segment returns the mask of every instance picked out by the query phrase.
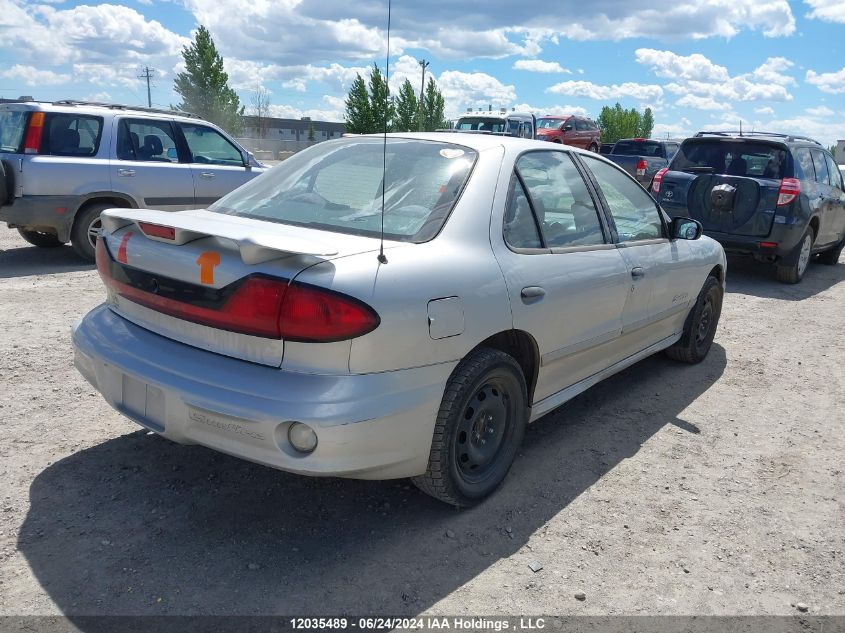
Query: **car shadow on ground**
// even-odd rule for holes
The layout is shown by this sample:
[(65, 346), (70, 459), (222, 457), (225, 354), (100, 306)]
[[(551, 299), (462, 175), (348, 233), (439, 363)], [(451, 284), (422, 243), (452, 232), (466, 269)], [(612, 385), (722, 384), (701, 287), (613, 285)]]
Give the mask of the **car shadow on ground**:
[(41, 248), (34, 246), (25, 246), (0, 250), (0, 279), (39, 275), (45, 275), (95, 269), (94, 264), (81, 259), (69, 245), (52, 248)]
[(797, 301), (822, 293), (839, 283), (845, 281), (845, 258), (841, 258), (839, 264), (831, 266), (812, 261), (802, 281), (798, 284), (785, 284), (776, 280), (774, 265), (756, 261), (749, 257), (734, 256), (728, 259), (727, 292), (749, 295), (758, 297)]
[[(726, 352), (717, 343), (704, 363), (689, 367), (656, 355), (601, 383), (529, 427), (521, 453), (500, 491), (476, 508), (459, 511), (423, 495), (406, 480), (377, 482), (299, 477), (235, 459), (203, 448), (180, 446), (140, 430), (58, 460), (38, 475), (30, 487), (30, 509), (20, 530), (18, 547), (49, 597), (67, 616), (131, 614), (419, 614), (504, 558), (515, 555), (535, 532), (668, 424), (697, 435), (700, 429), (677, 417), (725, 372)], [(79, 420), (80, 426), (96, 424), (93, 420)], [(604, 504), (597, 517), (609, 511)]]

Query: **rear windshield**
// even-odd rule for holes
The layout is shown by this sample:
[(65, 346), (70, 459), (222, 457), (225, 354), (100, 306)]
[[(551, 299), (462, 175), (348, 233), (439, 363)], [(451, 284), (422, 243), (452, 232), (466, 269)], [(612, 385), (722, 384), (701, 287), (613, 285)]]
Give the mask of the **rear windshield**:
[(382, 180), (384, 175), (384, 234), (387, 239), (422, 243), (436, 236), (448, 216), (467, 180), (477, 157), (473, 150), (453, 144), (413, 139), (388, 139), (386, 146), (386, 165), (383, 172), (383, 140), (374, 138), (355, 138), (321, 143), (286, 160), (278, 166), (224, 197), (208, 208), (215, 212), (343, 233), (377, 237), (381, 234), (382, 212)]
[(683, 142), (680, 148), (671, 162), (670, 169), (680, 171), (701, 172), (778, 179), (783, 178), (786, 165), (787, 153), (785, 149), (766, 143), (734, 138), (730, 139), (696, 139)]
[(22, 111), (10, 111), (0, 111), (0, 153), (15, 153), (19, 152), (26, 126), (28, 112)]
[(662, 144), (655, 141), (643, 141), (626, 140), (619, 141), (615, 144), (611, 153), (615, 155), (629, 155), (642, 156), (665, 157), (665, 155)]
[(507, 121), (503, 118), (477, 117), (461, 117), (456, 124), (456, 130), (475, 131), (484, 131), (494, 133), (505, 133)]
[(557, 129), (566, 121), (562, 119), (548, 118), (538, 118), (535, 126), (539, 129)]

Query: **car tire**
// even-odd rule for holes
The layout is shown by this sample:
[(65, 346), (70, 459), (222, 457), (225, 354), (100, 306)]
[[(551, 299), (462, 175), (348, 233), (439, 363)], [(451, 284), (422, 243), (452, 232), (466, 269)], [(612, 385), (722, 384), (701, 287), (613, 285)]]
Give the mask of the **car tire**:
[(103, 210), (114, 207), (116, 205), (105, 203), (97, 203), (85, 207), (77, 213), (71, 233), (71, 243), (74, 250), (81, 258), (93, 262), (95, 259), (96, 237), (101, 225), (99, 217)]
[(45, 248), (51, 248), (63, 246), (63, 242), (61, 242), (55, 234), (19, 228), (17, 230), (22, 238), (29, 243), (35, 246)]
[(812, 228), (808, 227), (797, 246), (793, 255), (790, 257), (791, 263), (787, 265), (778, 265), (776, 271), (777, 280), (783, 283), (796, 284), (801, 282), (808, 268), (812, 255), (812, 249), (814, 238), (814, 233)]
[(836, 265), (838, 262), (845, 246), (845, 236), (839, 243), (839, 244), (828, 250), (821, 253), (818, 258), (819, 262), (826, 265)]
[(592, 152), (597, 153), (599, 152), (599, 146), (594, 143), (590, 145), (588, 149)]
[(708, 354), (714, 338), (721, 312), (724, 292), (721, 282), (715, 276), (709, 276), (705, 282), (700, 292), (695, 305), (686, 320), (681, 338), (676, 343), (665, 350), (666, 355), (674, 360), (691, 364), (697, 364), (704, 360)]
[(413, 483), (424, 492), (441, 501), (459, 507), (474, 506), (493, 492), (503, 481), (512, 464), (522, 440), (529, 413), (526, 382), (521, 368), (514, 358), (498, 349), (481, 348), (472, 352), (458, 364), (447, 383), (437, 418), (426, 473), (412, 479)]

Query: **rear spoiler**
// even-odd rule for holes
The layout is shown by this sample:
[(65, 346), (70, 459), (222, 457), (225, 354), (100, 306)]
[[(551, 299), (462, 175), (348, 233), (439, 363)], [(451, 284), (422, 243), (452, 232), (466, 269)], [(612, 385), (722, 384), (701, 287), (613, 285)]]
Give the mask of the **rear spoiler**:
[[(152, 240), (178, 245), (211, 236), (232, 240), (238, 247), (242, 261), (246, 264), (253, 265), (288, 255), (327, 256), (336, 255), (338, 251), (335, 247), (295, 235), (299, 227), (280, 225), (260, 226), (256, 220), (201, 210), (178, 212), (167, 212), (158, 210), (114, 208), (103, 211), (101, 217), (104, 234), (110, 234), (131, 224), (136, 225), (139, 233)], [(173, 238), (151, 235), (140, 227), (142, 223), (175, 229)]]

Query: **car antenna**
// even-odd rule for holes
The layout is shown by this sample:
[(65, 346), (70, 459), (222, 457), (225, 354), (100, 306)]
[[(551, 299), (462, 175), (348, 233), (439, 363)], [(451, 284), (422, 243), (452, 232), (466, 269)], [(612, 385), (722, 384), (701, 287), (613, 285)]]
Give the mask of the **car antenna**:
[(383, 115), (384, 117), (383, 140), (383, 164), (382, 187), (381, 218), (380, 247), (379, 254), (377, 259), (382, 264), (386, 264), (388, 261), (384, 253), (384, 224), (386, 176), (386, 151), (388, 122), (387, 118), (388, 112), (388, 100), (389, 70), (391, 10), (391, 0), (388, 0), (387, 42), (387, 49), (385, 75), (385, 99)]

